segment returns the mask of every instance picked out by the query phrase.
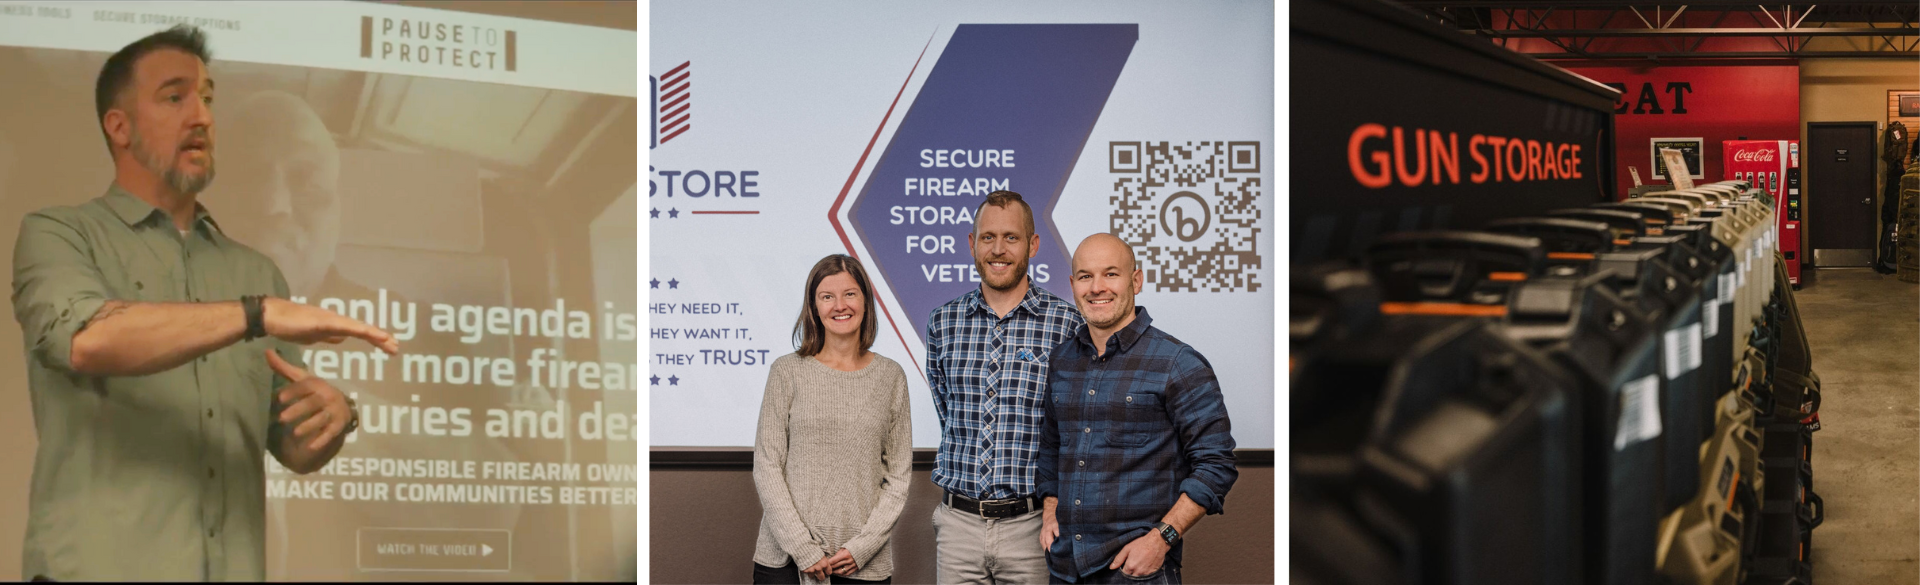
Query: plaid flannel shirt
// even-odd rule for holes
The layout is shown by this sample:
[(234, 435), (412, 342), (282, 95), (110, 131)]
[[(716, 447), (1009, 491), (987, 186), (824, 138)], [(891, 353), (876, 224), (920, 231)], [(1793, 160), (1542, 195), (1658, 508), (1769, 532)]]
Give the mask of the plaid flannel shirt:
[[(1126, 544), (1150, 532), (1184, 493), (1209, 514), (1221, 514), (1223, 500), (1237, 478), (1230, 421), (1219, 386), (1209, 362), (1194, 349), (1156, 328), (1144, 308), (1136, 308), (1134, 321), (1107, 339), (1104, 353), (1096, 354), (1085, 326), (1054, 352), (1036, 482), (1038, 496), (1059, 498), (1055, 512), (1060, 534), (1047, 554), (1051, 573), (1070, 582), (1106, 567)], [(1168, 552), (1168, 560), (1178, 565), (1185, 540)]]
[(991, 500), (1034, 495), (1034, 467), (1052, 351), (1085, 322), (1071, 302), (1031, 284), (1021, 302), (1005, 316), (996, 316), (978, 288), (932, 311), (927, 336), (927, 377), (943, 433), (932, 478), (939, 487), (968, 498)]

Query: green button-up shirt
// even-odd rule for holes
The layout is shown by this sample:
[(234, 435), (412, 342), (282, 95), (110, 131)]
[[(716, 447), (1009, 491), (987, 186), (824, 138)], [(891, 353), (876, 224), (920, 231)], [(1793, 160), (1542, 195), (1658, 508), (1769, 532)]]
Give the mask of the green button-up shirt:
[(79, 205), (47, 208), (24, 217), (14, 251), (13, 308), (23, 334), (34, 419), (38, 436), (22, 577), (46, 576), (58, 580), (263, 580), (265, 576), (265, 450), (275, 449), (283, 429), (275, 421), (274, 390), (288, 384), (268, 367), (264, 352), (271, 348), (303, 368), (296, 346), (268, 338), (234, 344), (165, 372), (135, 377), (99, 377), (74, 373), (70, 359), (73, 337), (107, 300), (162, 303), (234, 301), (249, 293), (287, 297), (289, 285), (269, 257), (227, 238), (203, 208), (198, 208), (191, 230), (183, 235), (165, 213), (115, 186), (103, 196)]

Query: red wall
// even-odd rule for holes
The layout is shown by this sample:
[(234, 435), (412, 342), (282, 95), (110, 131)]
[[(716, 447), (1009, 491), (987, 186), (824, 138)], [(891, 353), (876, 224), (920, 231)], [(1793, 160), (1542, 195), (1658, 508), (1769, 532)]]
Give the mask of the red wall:
[(1800, 135), (1798, 66), (1688, 66), (1684, 67), (1596, 67), (1568, 68), (1573, 72), (1624, 91), (1620, 102), (1616, 103), (1616, 197), (1624, 198), (1633, 183), (1627, 167), (1636, 167), (1644, 184), (1667, 184), (1653, 179), (1649, 139), (1656, 137), (1703, 137), (1702, 160), (1706, 182), (1722, 180), (1722, 140), (1798, 140)]

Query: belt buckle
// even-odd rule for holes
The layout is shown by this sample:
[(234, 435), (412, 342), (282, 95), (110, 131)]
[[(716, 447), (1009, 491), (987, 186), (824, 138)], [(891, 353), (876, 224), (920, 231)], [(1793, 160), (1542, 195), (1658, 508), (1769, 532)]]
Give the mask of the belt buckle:
[(1010, 507), (1009, 503), (1003, 500), (996, 501), (979, 501), (980, 513), (983, 517), (994, 518), (1005, 516), (1004, 512)]
[(990, 508), (995, 516), (1001, 518), (1013, 516), (1016, 506), (1024, 502), (1025, 498), (1013, 498), (993, 501), (989, 502), (985, 501), (981, 501), (981, 516), (988, 516)]

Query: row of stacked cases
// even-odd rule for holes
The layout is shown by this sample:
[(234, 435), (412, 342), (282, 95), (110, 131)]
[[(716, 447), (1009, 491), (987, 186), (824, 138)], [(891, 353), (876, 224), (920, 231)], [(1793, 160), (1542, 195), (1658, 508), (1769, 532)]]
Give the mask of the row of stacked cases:
[(1648, 194), (1625, 201), (1492, 222), (1479, 231), (1404, 232), (1383, 236), (1358, 260), (1293, 268), (1290, 325), (1292, 582), (1298, 583), (1414, 583), (1449, 584), (1587, 583), (1613, 585), (1811, 583), (1810, 531), (1821, 522), (1820, 499), (1812, 492), (1811, 435), (1817, 429), (1818, 385), (1778, 247), (1774, 200), (1741, 180)]

